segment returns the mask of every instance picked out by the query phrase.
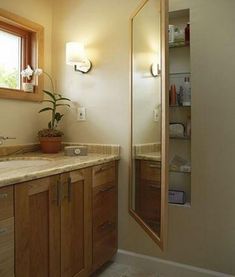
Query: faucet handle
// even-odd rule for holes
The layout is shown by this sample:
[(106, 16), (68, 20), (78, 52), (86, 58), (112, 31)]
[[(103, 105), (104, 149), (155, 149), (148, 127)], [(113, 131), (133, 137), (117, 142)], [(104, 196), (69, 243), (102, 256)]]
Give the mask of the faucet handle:
[(13, 139), (17, 139), (14, 137), (8, 137), (0, 136), (0, 145), (2, 145), (4, 140)]

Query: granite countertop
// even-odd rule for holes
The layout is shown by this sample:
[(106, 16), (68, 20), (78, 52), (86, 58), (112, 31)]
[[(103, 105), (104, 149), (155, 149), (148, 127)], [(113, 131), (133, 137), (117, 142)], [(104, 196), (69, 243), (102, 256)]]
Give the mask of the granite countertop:
[(142, 160), (160, 161), (159, 162), (161, 161), (161, 153), (159, 152), (148, 152), (150, 153), (146, 153), (136, 154), (135, 159)]
[[(73, 157), (64, 155), (64, 151), (57, 154), (44, 154), (40, 152), (27, 153), (27, 154), (11, 156), (3, 157), (0, 158), (0, 187), (27, 181), (44, 177), (52, 175), (58, 174), (88, 167), (101, 164), (110, 161), (119, 160), (119, 155), (105, 154), (89, 154), (86, 156), (79, 156)], [(22, 159), (26, 161), (25, 164), (15, 166), (10, 164), (8, 166), (1, 167), (1, 161), (22, 160)], [(39, 160), (38, 165), (36, 160)], [(35, 160), (31, 163), (29, 162)]]

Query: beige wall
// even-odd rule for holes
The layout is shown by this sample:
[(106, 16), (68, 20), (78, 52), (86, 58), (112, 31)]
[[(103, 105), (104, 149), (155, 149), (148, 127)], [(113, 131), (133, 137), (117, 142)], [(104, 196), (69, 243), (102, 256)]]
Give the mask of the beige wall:
[[(21, 144), (35, 142), (37, 139), (37, 134), (38, 128), (41, 124), (42, 118), (38, 113), (41, 104), (33, 102), (29, 102), (10, 100), (0, 99), (0, 135), (15, 137), (17, 138), (17, 140), (11, 141), (6, 141), (4, 145), (16, 144), (17, 143)], [(50, 72), (51, 62), (51, 35), (52, 17), (51, 0), (42, 0), (38, 1), (34, 0), (24, 0), (20, 1), (14, 0), (8, 1), (4, 0), (0, 0), (0, 7), (14, 13), (33, 21), (44, 26), (45, 30), (45, 65), (44, 69)]]
[[(53, 67), (57, 74), (58, 83), (61, 89), (66, 95), (87, 108), (87, 122), (76, 122), (74, 110), (67, 118), (65, 127), (67, 140), (86, 142), (109, 143), (119, 143), (122, 148), (122, 158), (120, 163), (119, 186), (119, 248), (189, 264), (235, 274), (234, 258), (235, 254), (235, 222), (234, 218), (235, 210), (235, 192), (233, 167), (235, 132), (234, 126), (235, 110), (234, 105), (235, 101), (234, 84), (232, 72), (235, 67), (235, 56), (234, 16), (235, 4), (233, 0), (197, 0), (174, 0), (175, 5), (179, 8), (191, 8), (192, 24), (192, 59), (193, 105), (192, 112), (193, 120), (192, 163), (193, 167), (192, 178), (192, 209), (174, 207), (170, 207), (169, 216), (168, 247), (163, 254), (156, 245), (128, 214), (128, 184), (129, 118), (128, 101), (129, 71), (128, 66), (129, 52), (129, 17), (141, 1), (133, 0), (128, 1), (102, 0), (98, 1), (86, 0), (64, 0), (54, 7)], [(93, 63), (93, 69), (87, 76), (74, 72), (71, 67), (65, 65), (64, 49), (66, 41), (80, 40), (85, 42), (88, 54)]]
[[(119, 143), (122, 148), (122, 158), (120, 163), (119, 186), (119, 247), (123, 249), (216, 270), (235, 274), (234, 258), (235, 254), (235, 219), (234, 152), (235, 131), (234, 126), (235, 110), (234, 106), (235, 100), (233, 71), (235, 67), (235, 55), (234, 16), (235, 4), (234, 0), (174, 0), (175, 6), (181, 8), (190, 6), (192, 19), (192, 81), (193, 91), (192, 126), (193, 130), (192, 153), (192, 209), (170, 207), (169, 217), (168, 246), (164, 254), (128, 214), (128, 188), (129, 116), (129, 66), (129, 16), (141, 1), (137, 0), (98, 0), (61, 0), (59, 4), (55, 0), (53, 30), (53, 67), (58, 86), (62, 92), (87, 108), (88, 122), (76, 123), (74, 108), (65, 121), (66, 140), (85, 142), (110, 143)], [(0, 99), (0, 116), (1, 133), (5, 135), (16, 135), (19, 143), (34, 141), (40, 118), (37, 113), (39, 104), (4, 100)], [(1, 7), (29, 18), (45, 26), (46, 30), (46, 69), (50, 70), (50, 39), (51, 17), (50, 3), (46, 1), (25, 0), (20, 2), (1, 0)], [(66, 66), (64, 54), (65, 42), (71, 40), (83, 40), (87, 46), (89, 56), (93, 63), (93, 70), (86, 76), (73, 71), (72, 67)]]

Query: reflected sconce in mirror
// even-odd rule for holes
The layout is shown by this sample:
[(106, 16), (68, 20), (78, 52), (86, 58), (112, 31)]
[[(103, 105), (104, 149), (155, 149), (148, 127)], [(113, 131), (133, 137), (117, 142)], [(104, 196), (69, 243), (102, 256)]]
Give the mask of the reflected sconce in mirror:
[(84, 73), (88, 73), (91, 69), (92, 68), (92, 64), (90, 60), (87, 57), (85, 53), (84, 45), (82, 43), (76, 42), (69, 42), (67, 43), (66, 44), (66, 64), (74, 66), (74, 70), (77, 71)]
[(159, 77), (161, 74), (160, 65), (156, 62), (155, 62), (151, 65), (150, 70), (150, 71), (153, 77)]

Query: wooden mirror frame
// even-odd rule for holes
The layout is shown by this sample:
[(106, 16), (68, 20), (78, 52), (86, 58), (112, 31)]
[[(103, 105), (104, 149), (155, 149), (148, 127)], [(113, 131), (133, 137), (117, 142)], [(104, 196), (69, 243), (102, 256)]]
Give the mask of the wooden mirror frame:
[(168, 44), (168, 0), (160, 0), (160, 19), (161, 27), (160, 25), (161, 33), (161, 94), (162, 92), (161, 119), (161, 218), (160, 235), (158, 236), (143, 220), (132, 208), (132, 181), (133, 163), (132, 159), (133, 155), (133, 148), (132, 144), (133, 138), (133, 131), (132, 127), (133, 117), (132, 113), (133, 109), (133, 80), (132, 76), (133, 64), (133, 57), (132, 53), (133, 45), (133, 21), (135, 17), (145, 5), (149, 0), (144, 0), (141, 4), (133, 14), (130, 19), (130, 89), (129, 98), (130, 106), (130, 145), (129, 168), (129, 213), (140, 225), (147, 233), (159, 246), (163, 251), (166, 245), (167, 232), (168, 212), (168, 147), (169, 141), (168, 130), (169, 126), (168, 111), (169, 101), (168, 90), (168, 61), (169, 57)]

